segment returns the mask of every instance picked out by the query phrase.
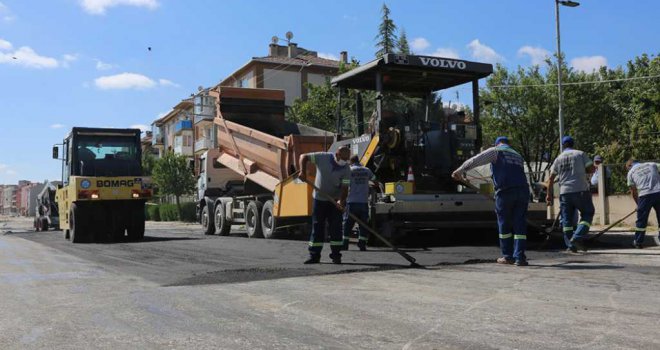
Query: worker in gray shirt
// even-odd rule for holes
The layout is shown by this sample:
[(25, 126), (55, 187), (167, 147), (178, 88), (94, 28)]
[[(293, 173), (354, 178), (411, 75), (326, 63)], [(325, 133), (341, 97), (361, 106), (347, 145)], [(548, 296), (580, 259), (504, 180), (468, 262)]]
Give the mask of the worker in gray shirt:
[(341, 249), (343, 245), (342, 232), (342, 211), (336, 206), (345, 207), (350, 181), (350, 170), (348, 162), (351, 153), (348, 147), (342, 146), (334, 154), (329, 152), (320, 152), (303, 154), (300, 158), (300, 179), (306, 182), (307, 166), (310, 162), (316, 166), (315, 186), (338, 203), (334, 203), (314, 189), (313, 195), (312, 226), (309, 245), (310, 258), (304, 264), (315, 264), (320, 262), (321, 253), (325, 239), (325, 228), (327, 223), (330, 238), (331, 252), (330, 257), (335, 264), (341, 264)]
[[(625, 164), (628, 171), (627, 178), (627, 183), (631, 190), (632, 196), (637, 204), (637, 216), (635, 232), (635, 238), (632, 245), (637, 248), (642, 248), (645, 236), (646, 227), (648, 222), (648, 217), (652, 208), (655, 210), (657, 220), (660, 224), (660, 174), (659, 172), (660, 164), (652, 162), (640, 163), (632, 159)], [(660, 228), (659, 230), (656, 243), (660, 245)]]
[[(560, 193), (560, 201), (561, 221), (563, 228), (564, 238), (568, 250), (576, 253), (578, 249), (586, 251), (584, 241), (589, 231), (595, 211), (586, 175), (594, 170), (593, 162), (584, 152), (574, 149), (574, 139), (568, 135), (562, 138), (563, 151), (555, 160), (551, 167), (551, 171), (546, 200), (549, 206), (553, 204), (553, 186), (556, 178), (559, 185)], [(576, 227), (574, 227), (574, 217), (576, 208), (579, 212), (581, 218)]]
[[(369, 187), (370, 181), (375, 181), (375, 177), (370, 169), (361, 165), (358, 156), (353, 156), (351, 159), (350, 171), (351, 169), (349, 191), (347, 199), (347, 206), (344, 214), (343, 225), (343, 250), (347, 250), (349, 245), (349, 240), (350, 234), (355, 224), (355, 220), (349, 214), (353, 215), (362, 221), (367, 222), (369, 218)], [(368, 239), (368, 232), (358, 225), (358, 248), (362, 251), (366, 251), (366, 247)]]

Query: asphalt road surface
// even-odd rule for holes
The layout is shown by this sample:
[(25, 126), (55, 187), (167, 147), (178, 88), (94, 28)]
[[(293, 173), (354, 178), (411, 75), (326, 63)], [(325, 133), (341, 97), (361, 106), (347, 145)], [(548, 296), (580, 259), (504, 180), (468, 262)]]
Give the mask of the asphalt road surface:
[(305, 240), (269, 240), (234, 237), (204, 236), (196, 225), (148, 223), (145, 241), (136, 243), (96, 244), (73, 244), (64, 240), (60, 231), (29, 233), (30, 220), (1, 218), (0, 227), (0, 281), (0, 349), (130, 349), (275, 349), (338, 349), (658, 349), (660, 345), (656, 335), (660, 317), (660, 308), (657, 304), (660, 287), (660, 251), (657, 247), (641, 250), (616, 248), (629, 243), (629, 234), (612, 235), (609, 243), (583, 254), (564, 254), (554, 242), (528, 254), (531, 266), (523, 268), (493, 264), (499, 252), (491, 239), (466, 230), (478, 244), (407, 249), (425, 269), (411, 269), (402, 257), (383, 249), (345, 252), (343, 265), (330, 264), (326, 246), (321, 265), (302, 265), (307, 253)]

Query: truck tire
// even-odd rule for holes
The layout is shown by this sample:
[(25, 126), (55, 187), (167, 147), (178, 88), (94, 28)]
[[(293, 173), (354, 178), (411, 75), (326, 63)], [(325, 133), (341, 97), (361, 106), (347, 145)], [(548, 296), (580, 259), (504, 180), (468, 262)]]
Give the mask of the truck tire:
[(144, 204), (142, 203), (137, 205), (136, 205), (129, 217), (130, 221), (128, 224), (127, 233), (128, 239), (133, 242), (141, 241), (144, 237), (145, 227), (145, 217)]
[(225, 212), (224, 203), (220, 202), (216, 202), (214, 213), (214, 226), (217, 233), (221, 236), (226, 236), (230, 234), (231, 228), (231, 223), (227, 220)]
[(216, 232), (216, 228), (214, 224), (214, 216), (209, 212), (209, 208), (208, 204), (203, 207), (200, 220), (204, 231), (205, 236), (206, 235), (212, 235)]
[(262, 238), (263, 234), (261, 222), (261, 215), (263, 204), (259, 201), (250, 201), (247, 206), (245, 210), (245, 223), (247, 234), (249, 238)]
[(87, 232), (87, 228), (85, 224), (85, 219), (84, 215), (82, 211), (79, 207), (72, 203), (69, 216), (70, 234), (70, 239), (72, 243), (84, 243), (87, 241), (89, 233)]
[(276, 230), (276, 220), (274, 216), (273, 209), (274, 204), (273, 200), (269, 200), (264, 203), (261, 215), (261, 225), (264, 238), (269, 239), (276, 238), (275, 232)]

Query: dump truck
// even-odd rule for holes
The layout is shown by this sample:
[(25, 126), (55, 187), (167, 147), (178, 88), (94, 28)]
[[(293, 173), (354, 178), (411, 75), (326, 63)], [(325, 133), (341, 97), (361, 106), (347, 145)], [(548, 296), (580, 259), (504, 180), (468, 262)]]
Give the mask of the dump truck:
[[(284, 91), (280, 90), (227, 87), (217, 87), (196, 98), (196, 110), (212, 110), (217, 147), (206, 152), (200, 157), (200, 172), (198, 180), (198, 198), (197, 211), (199, 220), (206, 234), (229, 235), (232, 225), (245, 225), (248, 237), (259, 237), (272, 238), (285, 227), (293, 227), (306, 225), (311, 214), (312, 203), (311, 190), (308, 185), (295, 178), (298, 157), (306, 152), (326, 151), (333, 141), (333, 133), (288, 121), (284, 117), (285, 106)], [(315, 172), (312, 168), (308, 176), (313, 177)]]
[[(440, 227), (445, 229), (488, 228), (496, 227), (494, 202), (454, 181), (450, 174), (467, 159), (480, 151), (483, 144), (480, 117), (478, 82), (492, 73), (493, 67), (489, 64), (447, 58), (413, 55), (386, 54), (379, 58), (333, 78), (331, 84), (339, 90), (339, 105), (350, 102), (355, 105), (355, 115), (342, 116), (340, 107), (336, 119), (336, 139), (329, 151), (348, 145), (360, 158), (361, 163), (371, 169), (385, 187), (384, 192), (373, 195), (371, 205), (371, 224), (385, 236), (397, 238), (413, 231), (441, 232)], [(471, 86), (473, 103), (471, 116), (465, 113), (445, 113), (435, 104), (438, 92), (464, 84)], [(528, 217), (537, 229), (548, 225), (545, 203), (539, 203), (530, 198)], [(374, 97), (374, 111), (368, 120), (364, 119), (363, 95)], [(346, 102), (349, 91), (356, 98)]]
[(33, 224), (36, 231), (47, 231), (51, 228), (58, 230), (60, 229), (59, 224), (59, 212), (56, 200), (56, 194), (58, 183), (47, 182), (43, 188), (36, 197), (36, 212)]
[(54, 146), (52, 151), (53, 158), (62, 160), (62, 183), (57, 190), (55, 195), (59, 213), (60, 225), (64, 232), (64, 237), (74, 243), (101, 241), (119, 241), (124, 240), (137, 241), (143, 239), (145, 227), (145, 202), (152, 197), (151, 178), (143, 176), (141, 157), (140, 129), (92, 128), (74, 127), (61, 144), (63, 153), (60, 158), (58, 145)]

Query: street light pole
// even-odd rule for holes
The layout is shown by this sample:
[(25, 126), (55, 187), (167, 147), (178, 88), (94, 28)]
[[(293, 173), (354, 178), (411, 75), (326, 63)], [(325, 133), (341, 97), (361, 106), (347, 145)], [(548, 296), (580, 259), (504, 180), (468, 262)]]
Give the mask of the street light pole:
[(563, 105), (562, 73), (562, 58), (560, 42), (560, 30), (559, 7), (560, 4), (564, 6), (573, 7), (579, 6), (578, 2), (567, 0), (555, 0), (556, 29), (557, 48), (558, 70), (558, 112), (559, 134), (559, 138), (560, 152), (563, 151), (563, 146), (561, 140), (564, 135)]
[(563, 150), (563, 146), (561, 140), (564, 135), (563, 112), (563, 101), (562, 78), (562, 58), (560, 42), (560, 30), (559, 7), (559, 0), (555, 0), (556, 29), (557, 50), (558, 70), (558, 112), (559, 134), (559, 140), (560, 152), (564, 151)]

